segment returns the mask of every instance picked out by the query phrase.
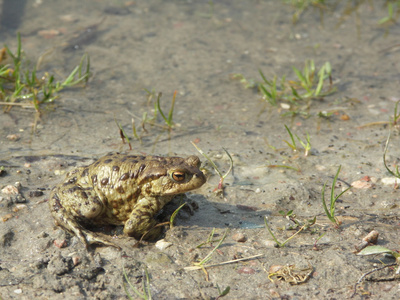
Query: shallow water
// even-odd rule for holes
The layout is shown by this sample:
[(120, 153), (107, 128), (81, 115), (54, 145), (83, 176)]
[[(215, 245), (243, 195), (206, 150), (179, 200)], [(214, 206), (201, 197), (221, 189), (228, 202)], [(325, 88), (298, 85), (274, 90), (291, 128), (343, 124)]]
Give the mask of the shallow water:
[[(180, 222), (182, 227), (166, 233), (175, 248), (165, 253), (174, 263), (163, 265), (160, 257), (150, 261), (146, 256), (159, 254), (151, 245), (134, 254), (140, 265), (132, 274), (140, 275), (144, 265), (151, 266), (152, 294), (158, 298), (206, 298), (218, 296), (216, 286), (231, 286), (231, 298), (274, 297), (273, 290), (281, 296), (304, 299), (339, 298), (351, 296), (351, 287), (363, 273), (373, 268), (371, 261), (352, 255), (353, 245), (374, 227), (381, 231), (382, 245), (398, 250), (398, 198), (392, 186), (385, 186), (379, 179), (389, 176), (382, 163), (382, 155), (389, 128), (387, 123), (393, 115), (395, 104), (399, 98), (400, 25), (380, 26), (377, 22), (388, 14), (386, 6), (363, 1), (352, 9), (352, 1), (331, 1), (326, 9), (311, 7), (300, 14), (298, 22), (293, 24), (294, 8), (279, 1), (84, 1), (27, 1), (19, 29), (26, 58), (34, 65), (44, 52), (38, 73), (49, 71), (59, 79), (68, 75), (86, 52), (90, 57), (92, 75), (86, 87), (63, 90), (53, 104), (44, 106), (34, 131), (35, 113), (33, 109), (14, 108), (0, 117), (0, 152), (9, 176), (0, 178), (3, 186), (20, 180), (26, 192), (42, 186), (47, 197), (52, 186), (62, 179), (53, 172), (80, 165), (111, 151), (129, 151), (128, 145), (122, 143), (116, 121), (122, 126), (130, 139), (135, 153), (186, 156), (197, 152), (189, 141), (193, 141), (214, 159), (224, 172), (229, 168), (229, 162), (222, 148), (227, 149), (234, 159), (234, 173), (228, 176), (224, 198), (212, 194), (219, 178), (207, 164), (211, 176), (208, 185), (193, 193), (200, 206), (194, 216)], [(282, 117), (287, 110), (269, 105), (255, 89), (247, 89), (237, 80), (232, 79), (232, 74), (241, 74), (249, 80), (261, 81), (259, 69), (271, 80), (276, 76), (296, 80), (292, 67), (302, 69), (306, 60), (313, 60), (318, 69), (327, 61), (332, 65), (332, 80), (338, 92), (311, 102), (310, 109), (300, 108), (311, 116)], [(263, 240), (271, 239), (265, 229), (256, 229), (263, 224), (263, 215), (269, 215), (272, 228), (281, 228), (286, 221), (278, 212), (292, 210), (303, 218), (317, 217), (327, 223), (320, 201), (322, 185), (327, 181), (329, 187), (339, 165), (343, 165), (340, 177), (343, 187), (368, 175), (377, 181), (368, 189), (353, 189), (342, 197), (336, 212), (344, 218), (341, 231), (322, 226), (317, 236), (324, 234), (322, 252), (311, 251), (316, 237), (308, 232), (285, 249), (264, 248)], [(223, 261), (239, 255), (264, 253), (266, 257), (246, 265), (256, 271), (251, 275), (238, 272), (231, 266), (224, 269), (214, 269), (209, 283), (202, 274), (177, 272), (193, 260), (190, 253), (197, 244), (206, 239), (212, 227), (243, 231), (249, 240), (243, 244), (229, 240)], [(39, 199), (28, 199), (29, 213), (21, 211), (19, 217), (8, 220), (2, 234), (13, 231), (23, 222), (23, 233), (15, 233), (11, 244), (0, 249), (6, 257), (26, 255), (18, 249), (22, 244), (35, 254), (35, 259), (52, 259), (60, 252), (66, 257), (72, 248), (81, 249), (80, 244), (62, 249), (44, 245), (36, 254), (34, 246), (25, 244), (23, 235), (36, 236), (42, 231), (50, 234), (49, 240), (56, 235), (46, 204), (34, 205)], [(1, 297), (17, 297), (13, 290), (21, 288), (26, 299), (34, 296), (43, 278), (52, 283), (43, 287), (42, 295), (49, 297), (121, 297), (124, 293), (120, 286), (105, 292), (103, 273), (94, 280), (96, 287), (90, 290), (83, 279), (78, 290), (62, 276), (33, 268), (39, 279), (28, 279), (26, 284), (0, 285)], [(291, 287), (285, 283), (272, 284), (263, 270), (273, 264), (302, 264), (305, 260), (314, 266), (314, 276), (304, 285)], [(168, 113), (175, 90), (177, 91), (172, 130), (167, 130), (159, 114), (154, 122), (158, 125), (145, 124), (145, 131), (141, 126), (144, 112), (152, 119), (156, 95), (162, 91), (161, 106)], [(302, 148), (295, 154), (286, 143), (290, 140), (284, 124), (302, 139), (309, 133), (313, 155), (304, 158)], [(12, 49), (16, 47), (16, 29), (0, 28), (0, 39)], [(97, 252), (119, 267), (122, 258), (108, 249), (98, 248)], [(397, 163), (398, 135), (395, 131), (388, 157), (390, 163)], [(376, 298), (382, 296), (381, 283), (368, 283), (362, 287)], [(110, 282), (120, 282), (120, 269), (105, 264), (103, 268), (110, 274)], [(395, 283), (384, 285), (387, 297), (395, 297)], [(132, 134), (132, 118), (141, 137), (141, 142)], [(31, 216), (40, 220), (40, 226), (29, 227)], [(333, 112), (330, 118), (319, 117), (318, 112)], [(26, 174), (25, 161), (31, 161), (31, 174)], [(6, 214), (13, 208), (3, 205), (0, 214)], [(257, 211), (249, 211), (237, 205), (256, 207)], [(7, 139), (10, 134), (19, 135), (17, 140)], [(6, 264), (2, 269), (12, 269), (13, 264)], [(151, 100), (146, 90), (155, 92)], [(336, 263), (329, 266), (327, 258)], [(204, 256), (210, 249), (197, 254)], [(286, 169), (282, 165), (301, 170)], [(49, 34), (42, 30), (55, 30)]]

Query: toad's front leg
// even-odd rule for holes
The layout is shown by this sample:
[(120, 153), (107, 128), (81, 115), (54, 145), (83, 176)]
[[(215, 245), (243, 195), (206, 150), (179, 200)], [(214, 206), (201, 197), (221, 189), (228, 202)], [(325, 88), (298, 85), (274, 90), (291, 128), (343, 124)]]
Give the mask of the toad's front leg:
[(155, 227), (157, 223), (154, 217), (161, 209), (162, 207), (172, 199), (172, 197), (163, 197), (163, 199), (160, 199), (153, 197), (139, 199), (125, 224), (124, 229), (124, 233), (137, 239), (140, 239), (144, 234), (144, 239), (148, 240), (152, 240), (158, 238), (162, 231), (162, 227)]

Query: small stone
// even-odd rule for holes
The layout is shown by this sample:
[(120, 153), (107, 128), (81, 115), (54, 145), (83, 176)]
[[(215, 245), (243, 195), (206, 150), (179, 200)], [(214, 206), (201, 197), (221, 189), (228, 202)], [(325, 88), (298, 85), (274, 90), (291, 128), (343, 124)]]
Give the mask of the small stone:
[(68, 15), (63, 15), (59, 17), (60, 19), (61, 20), (65, 22), (71, 23), (75, 22), (79, 20), (78, 16), (70, 14), (66, 14)]
[(78, 256), (74, 255), (72, 258), (73, 265), (76, 266), (79, 264), (80, 264), (81, 260), (82, 259)]
[(381, 201), (380, 200), (379, 205), (382, 207), (386, 209), (393, 209), (397, 207), (397, 205), (394, 200), (383, 200), (385, 201)]
[(344, 114), (340, 116), (340, 118), (342, 121), (346, 121), (350, 120), (350, 117), (346, 114)]
[(286, 103), (282, 103), (280, 104), (282, 109), (284, 109), (289, 110), (291, 106), (289, 106), (291, 105)]
[(240, 243), (246, 242), (247, 239), (243, 233), (235, 233), (232, 237), (233, 240), (237, 242), (242, 242)]
[(57, 247), (59, 248), (63, 248), (67, 246), (67, 242), (64, 238), (64, 240), (54, 240), (53, 244)]
[(7, 214), (3, 216), (1, 217), (3, 218), (1, 218), (3, 222), (5, 222), (12, 218), (14, 216), (10, 213), (8, 214)]
[(44, 38), (49, 39), (54, 37), (60, 34), (60, 31), (59, 31), (55, 29), (43, 29), (45, 30), (40, 30), (38, 31), (38, 35)]
[(12, 242), (14, 238), (14, 232), (11, 230), (9, 230), (1, 235), (0, 236), (0, 246), (3, 247), (7, 247), (11, 246)]
[(255, 273), (255, 270), (253, 268), (247, 267), (243, 267), (239, 269), (236, 271), (240, 274), (248, 274), (250, 275)]
[(162, 239), (158, 241), (157, 241), (155, 245), (156, 248), (160, 250), (164, 250), (172, 245), (172, 243), (170, 242), (168, 242), (163, 239)]
[(13, 291), (15, 292), (13, 293), (20, 294), (22, 293), (22, 289), (17, 289)]
[(16, 204), (14, 208), (13, 209), (14, 212), (17, 212), (23, 209), (27, 208), (27, 205), (23, 204)]
[(382, 184), (387, 185), (399, 185), (400, 183), (400, 179), (395, 177), (386, 177), (381, 179)]
[(26, 203), (26, 199), (20, 194), (17, 194), (15, 198), (15, 202), (18, 203)]
[(268, 248), (276, 248), (278, 245), (274, 242), (276, 241), (269, 240), (267, 240), (263, 242), (264, 246)]
[(47, 232), (43, 231), (41, 232), (37, 235), (37, 238), (45, 238), (49, 236), (49, 234)]
[(359, 244), (355, 245), (356, 252), (358, 252), (365, 248), (365, 247), (377, 244), (378, 239), (379, 235), (379, 232), (375, 230), (372, 230), (369, 234), (365, 236)]
[(372, 244), (376, 244), (379, 236), (379, 232), (375, 230), (372, 230), (368, 235), (363, 238), (363, 240), (367, 242)]
[(20, 138), (21, 137), (17, 134), (8, 134), (6, 138), (11, 141), (18, 141)]
[(35, 191), (30, 191), (29, 194), (30, 197), (39, 197), (43, 195), (43, 191), (37, 190)]
[(375, 185), (371, 182), (370, 182), (362, 180), (356, 180), (358, 181), (354, 181), (351, 185), (353, 187), (359, 189), (368, 189), (373, 187)]
[(10, 195), (14, 195), (18, 194), (18, 189), (17, 187), (10, 185), (8, 185), (1, 190), (1, 191), (3, 194)]

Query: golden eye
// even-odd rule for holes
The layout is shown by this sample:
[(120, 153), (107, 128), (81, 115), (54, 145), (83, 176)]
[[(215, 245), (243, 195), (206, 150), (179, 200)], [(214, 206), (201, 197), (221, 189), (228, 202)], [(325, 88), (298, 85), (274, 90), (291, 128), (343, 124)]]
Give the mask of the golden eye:
[(177, 182), (181, 182), (185, 180), (185, 173), (180, 171), (176, 171), (174, 172), (173, 172), (171, 176), (173, 180)]

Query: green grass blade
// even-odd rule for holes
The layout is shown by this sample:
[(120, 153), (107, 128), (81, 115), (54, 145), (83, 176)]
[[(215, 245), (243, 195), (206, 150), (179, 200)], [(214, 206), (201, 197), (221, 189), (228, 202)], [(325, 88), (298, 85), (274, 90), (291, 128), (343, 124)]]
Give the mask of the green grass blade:
[(212, 165), (214, 169), (218, 174), (221, 179), (223, 176), (221, 172), (214, 162), (208, 156), (205, 152), (201, 149), (192, 141), (191, 140), (192, 145), (196, 148), (199, 153), (206, 158), (208, 162)]
[(388, 148), (391, 136), (391, 131), (389, 131), (389, 133), (388, 138), (387, 138), (385, 147), (383, 155), (383, 162), (386, 169), (391, 175), (400, 179), (400, 175), (399, 168), (397, 165), (394, 172), (387, 166), (386, 161), (386, 155)]
[(276, 103), (277, 95), (277, 91), (276, 82), (277, 78), (278, 77), (274, 76), (273, 83), (271, 89), (272, 98), (273, 98), (275, 103)]
[(309, 87), (308, 81), (304, 75), (295, 67), (292, 67), (297, 77), (299, 78), (301, 86), (308, 92), (310, 92), (310, 88)]
[(335, 204), (337, 199), (338, 198), (334, 196), (335, 188), (337, 180), (338, 177), (341, 169), (341, 165), (340, 165), (336, 174), (333, 181), (331, 191), (330, 212), (331, 216), (334, 216), (335, 208)]
[(262, 71), (261, 70), (260, 68), (259, 71), (259, 72), (264, 82), (270, 86), (271, 86), (271, 82), (267, 80)]
[(170, 228), (173, 228), (174, 224), (174, 221), (177, 215), (183, 206), (185, 206), (187, 203), (186, 202), (184, 203), (177, 208), (172, 214), (170, 218)]
[(222, 177), (224, 180), (228, 174), (232, 171), (233, 167), (233, 161), (232, 157), (228, 151), (224, 148), (223, 149), (227, 155), (230, 161), (230, 165), (228, 170)]
[(302, 100), (302, 98), (298, 93), (294, 87), (290, 86), (292, 93), (295, 98), (299, 100)]
[(222, 237), (219, 242), (207, 256), (202, 260), (198, 263), (195, 264), (200, 266), (204, 264), (210, 260), (212, 255), (220, 246), (225, 239), (229, 231), (229, 229), (227, 229)]
[(173, 117), (173, 114), (175, 102), (177, 91), (175, 90), (172, 101), (170, 110), (168, 116), (168, 123), (166, 123), (170, 126), (171, 126)]
[(336, 221), (332, 215), (331, 217), (330, 210), (329, 212), (328, 208), (326, 204), (325, 197), (325, 191), (327, 182), (326, 182), (323, 187), (322, 194), (322, 201), (324, 210), (326, 214), (330, 221), (331, 221), (335, 223), (336, 223)]
[[(293, 135), (290, 130), (287, 126), (288, 125), (284, 125), (292, 141), (292, 146), (290, 147), (294, 150), (298, 149), (297, 148), (295, 140)], [(290, 145), (287, 141), (286, 143), (290, 146)]]
[[(139, 298), (145, 299), (146, 296), (143, 292), (143, 294), (139, 292), (136, 288), (131, 282), (129, 279), (124, 267), (123, 265), (123, 274), (126, 281), (131, 288)], [(131, 299), (133, 299), (129, 297), (128, 294), (130, 295), (128, 291), (127, 296)], [(126, 291), (127, 293), (127, 290)]]
[(268, 231), (273, 238), (276, 244), (280, 247), (282, 247), (282, 245), (277, 239), (270, 228), (268, 224), (267, 219), (268, 218), (264, 217), (264, 222)]
[(261, 91), (264, 95), (266, 99), (272, 106), (276, 106), (277, 105), (276, 103), (276, 99), (274, 99), (271, 93), (265, 88), (263, 84), (260, 84), (259, 87)]
[(156, 105), (157, 105), (157, 109), (167, 125), (170, 127), (171, 125), (163, 112), (160, 106), (160, 99), (162, 95), (162, 93), (159, 93), (159, 94), (157, 98)]
[(325, 71), (325, 67), (324, 67), (320, 70), (319, 75), (319, 81), (316, 89), (314, 94), (315, 96), (319, 96), (320, 93), (322, 89), (324, 81)]
[(132, 150), (131, 147), (132, 149), (131, 144), (129, 138), (123, 129), (122, 125), (119, 124), (115, 118), (114, 117), (115, 122), (123, 136), (126, 140), (128, 144), (129, 145), (131, 150)]

